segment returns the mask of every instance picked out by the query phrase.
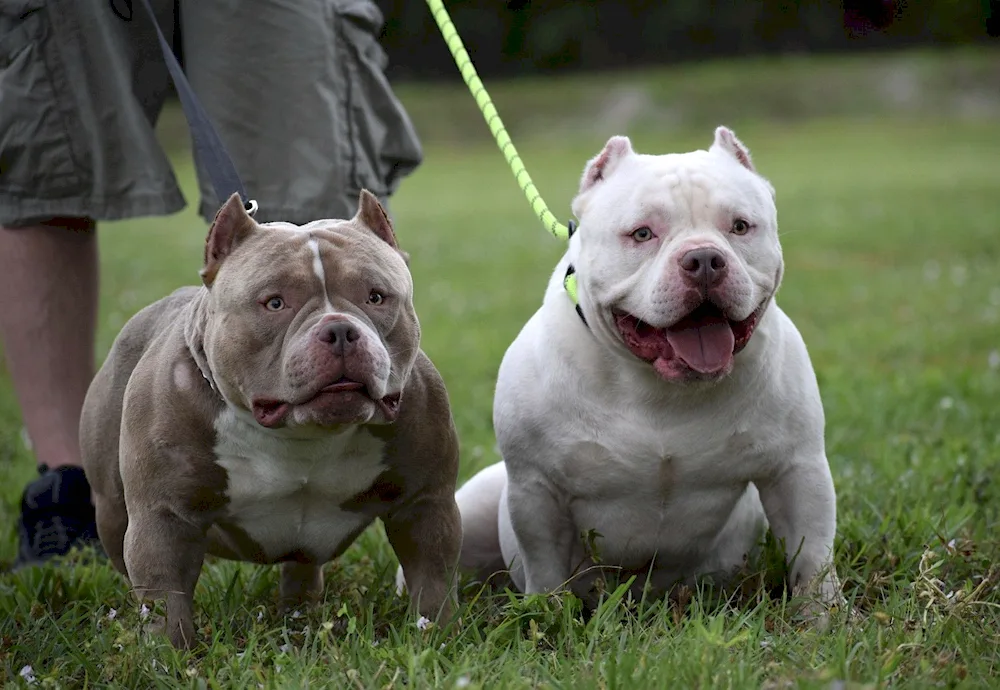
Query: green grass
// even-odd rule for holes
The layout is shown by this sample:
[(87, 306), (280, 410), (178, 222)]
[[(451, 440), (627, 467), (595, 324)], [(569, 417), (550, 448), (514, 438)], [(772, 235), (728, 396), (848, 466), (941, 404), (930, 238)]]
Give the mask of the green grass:
[[(573, 599), (480, 594), (474, 587), (464, 590), (461, 625), (419, 632), (391, 590), (396, 561), (379, 527), (368, 531), (341, 560), (328, 566), (325, 602), (318, 610), (284, 620), (275, 613), (276, 571), (218, 561), (206, 566), (195, 597), (202, 648), (185, 655), (141, 634), (142, 621), (123, 581), (102, 563), (0, 576), (0, 679), (16, 683), (19, 669), (30, 664), (38, 681), (69, 687), (112, 684), (128, 687), (524, 687), (619, 688), (648, 687), (996, 687), (1000, 630), (1000, 485), (1000, 142), (997, 113), (970, 114), (945, 104), (934, 110), (903, 113), (836, 102), (830, 110), (780, 119), (769, 113), (747, 115), (726, 84), (787, 80), (755, 64), (698, 67), (721, 77), (700, 85), (702, 102), (715, 104), (713, 113), (673, 127), (641, 118), (628, 129), (637, 150), (666, 152), (708, 146), (714, 124), (732, 122), (776, 188), (787, 272), (778, 300), (803, 332), (819, 377), (827, 415), (828, 452), (838, 492), (837, 565), (859, 619), (837, 620), (827, 633), (798, 627), (781, 602), (756, 595), (729, 607), (696, 594), (683, 610), (668, 603), (607, 601), (586, 623)], [(431, 114), (465, 99), (458, 86), (401, 90), (426, 135), (426, 164), (404, 184), (393, 203), (400, 241), (411, 254), (425, 347), (447, 382), (462, 442), (462, 480), (497, 458), (490, 426), (494, 375), (504, 350), (537, 305), (561, 246), (536, 223), (484, 129), (471, 115), (462, 121), (463, 136), (436, 135)], [(104, 279), (98, 347), (102, 357), (122, 323), (141, 306), (197, 278), (205, 227), (191, 210), (171, 218), (109, 224), (102, 229)], [(525, 129), (517, 142), (532, 176), (556, 214), (565, 217), (582, 167), (612, 133), (592, 108), (589, 128)], [(32, 457), (20, 444), (18, 411), (5, 373), (0, 378), (0, 559), (13, 559), (19, 490), (33, 473)], [(517, 104), (518, 85), (497, 85), (502, 113), (526, 120), (540, 89), (598, 97), (606, 82), (584, 78), (523, 84), (525, 103)], [(672, 84), (695, 82), (684, 71), (636, 75), (635, 80), (668, 95)], [(848, 81), (860, 62), (812, 61), (826, 76)], [(196, 200), (187, 156), (179, 149), (174, 156), (190, 202)], [(955, 63), (919, 55), (929, 73), (942, 74)], [(969, 58), (996, 69), (995, 52)], [(163, 130), (176, 129), (176, 113), (170, 113)]]

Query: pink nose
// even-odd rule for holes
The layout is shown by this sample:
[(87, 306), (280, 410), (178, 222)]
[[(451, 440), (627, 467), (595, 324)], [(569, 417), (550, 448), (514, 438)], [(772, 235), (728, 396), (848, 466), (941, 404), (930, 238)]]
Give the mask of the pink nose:
[(685, 252), (678, 260), (682, 273), (686, 280), (696, 286), (706, 289), (716, 286), (725, 278), (728, 270), (726, 259), (719, 250), (709, 247), (703, 247)]
[(336, 320), (320, 325), (316, 332), (316, 338), (321, 342), (329, 345), (335, 353), (343, 355), (350, 351), (360, 338), (360, 331), (348, 321)]

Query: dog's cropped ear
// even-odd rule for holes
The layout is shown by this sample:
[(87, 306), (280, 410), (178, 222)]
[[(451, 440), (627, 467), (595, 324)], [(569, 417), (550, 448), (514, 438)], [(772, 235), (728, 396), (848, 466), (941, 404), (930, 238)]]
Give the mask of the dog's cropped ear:
[(354, 219), (359, 221), (381, 239), (399, 252), (399, 249), (391, 221), (377, 197), (366, 189), (362, 189), (360, 193), (358, 210)]
[(243, 241), (255, 230), (256, 224), (247, 212), (238, 193), (234, 193), (218, 211), (209, 230), (205, 245), (204, 264), (199, 274), (207, 287), (211, 287), (224, 260)]
[(733, 131), (724, 126), (720, 126), (715, 129), (714, 136), (714, 141), (709, 151), (721, 151), (731, 156), (744, 167), (753, 172), (757, 172), (752, 162), (749, 150), (736, 136)]
[(625, 136), (614, 136), (609, 139), (600, 153), (589, 161), (584, 170), (580, 184), (579, 193), (583, 193), (602, 180), (610, 176), (622, 160), (633, 153), (630, 139)]

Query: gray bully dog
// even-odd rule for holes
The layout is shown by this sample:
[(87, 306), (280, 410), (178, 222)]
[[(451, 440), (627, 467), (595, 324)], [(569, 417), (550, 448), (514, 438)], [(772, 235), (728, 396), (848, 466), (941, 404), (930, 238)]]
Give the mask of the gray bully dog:
[(193, 594), (206, 554), (264, 564), (281, 563), (280, 598), (286, 608), (316, 600), (322, 589), (322, 565), (341, 554), (376, 517), (382, 519), (422, 616), (434, 619), (451, 615), (462, 532), (454, 494), (458, 465), (458, 443), (446, 390), (438, 372), (420, 348), (420, 329), (412, 302), (412, 279), (387, 215), (373, 194), (362, 191), (357, 216), (348, 220), (319, 220), (304, 226), (254, 222), (235, 195), (218, 212), (207, 238), (201, 287), (183, 288), (139, 312), (125, 325), (89, 390), (80, 426), (85, 470), (93, 486), (100, 538), (115, 567), (127, 576), (140, 599), (166, 599), (166, 633), (177, 647), (194, 643)]

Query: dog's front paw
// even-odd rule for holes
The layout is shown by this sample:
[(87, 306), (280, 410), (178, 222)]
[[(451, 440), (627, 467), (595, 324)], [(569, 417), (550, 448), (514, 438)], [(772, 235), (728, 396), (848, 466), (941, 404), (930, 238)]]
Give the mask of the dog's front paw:
[(846, 599), (842, 592), (840, 583), (835, 572), (830, 572), (819, 575), (808, 582), (795, 587), (792, 593), (796, 619), (823, 632), (829, 629), (833, 618), (845, 611), (850, 615), (856, 615), (851, 612)]

